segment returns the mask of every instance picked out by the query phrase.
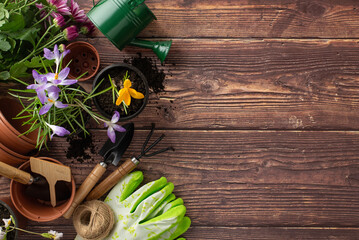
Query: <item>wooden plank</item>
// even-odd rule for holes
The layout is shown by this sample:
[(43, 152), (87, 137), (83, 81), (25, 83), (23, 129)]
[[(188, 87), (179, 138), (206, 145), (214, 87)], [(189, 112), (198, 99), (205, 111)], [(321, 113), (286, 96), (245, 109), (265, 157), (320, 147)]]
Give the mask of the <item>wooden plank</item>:
[[(188, 212), (195, 226), (224, 226), (228, 227), (249, 226), (275, 226), (359, 227), (359, 151), (359, 132), (264, 131), (189, 131), (167, 130), (157, 132), (155, 136), (166, 132), (166, 137), (158, 148), (172, 145), (177, 150), (151, 158), (143, 158), (138, 169), (144, 171), (146, 183), (164, 176), (175, 184), (175, 194), (184, 199)], [(97, 162), (103, 160), (98, 155), (91, 155), (93, 159), (80, 163), (75, 160), (65, 158), (68, 144), (64, 138), (55, 138), (51, 145), (51, 151), (42, 154), (61, 160), (71, 167), (77, 184), (81, 183)], [(125, 157), (138, 153), (148, 131), (137, 130), (132, 144)], [(106, 131), (92, 130), (97, 148), (101, 147), (107, 138)], [(8, 180), (0, 179), (1, 195), (8, 195)]]
[[(157, 122), (162, 128), (197, 129), (305, 129), (357, 130), (359, 126), (358, 118), (359, 100), (358, 78), (359, 46), (356, 40), (234, 40), (222, 40), (196, 39), (194, 40), (176, 40), (173, 44), (165, 66), (157, 66), (165, 71), (166, 75), (165, 92), (158, 94), (151, 94), (149, 103), (142, 114), (134, 120), (140, 126), (148, 125), (148, 122)], [(128, 48), (122, 53), (110, 44), (107, 39), (90, 39), (91, 43), (95, 45), (99, 50), (103, 67), (135, 56), (139, 48)], [(153, 53), (144, 50), (144, 55), (153, 57)], [(87, 89), (91, 88), (92, 82), (87, 81)]]
[[(328, 1), (320, 0), (311, 1), (279, 0), (273, 0), (269, 1), (263, 0), (255, 1), (245, 0), (223, 1), (188, 0), (178, 1), (147, 0), (146, 3), (156, 16), (158, 20), (149, 25), (139, 36), (144, 37), (187, 38), (209, 37), (226, 38), (249, 38), (253, 37), (264, 38), (359, 38), (359, 2), (355, 0), (343, 0), (345, 1), (333, 0)], [(85, 8), (86, 12), (90, 10), (93, 2), (85, 0), (80, 0), (80, 6)]]
[[(225, 240), (242, 240), (240, 239), (247, 240), (249, 239), (254, 240), (268, 240), (291, 239), (324, 240), (331, 239), (352, 240), (356, 240), (359, 233), (359, 228), (304, 228), (258, 227), (204, 227), (192, 226), (187, 233), (182, 236), (187, 238), (185, 239), (208, 240), (216, 239)], [(63, 239), (73, 239), (75, 236), (75, 230), (70, 226), (47, 224), (41, 224), (41, 226), (35, 222), (31, 222), (29, 227), (34, 231), (39, 232), (46, 232), (50, 229), (54, 229), (65, 234)], [(39, 239), (36, 235), (23, 234), (19, 236), (19, 240), (37, 240)]]

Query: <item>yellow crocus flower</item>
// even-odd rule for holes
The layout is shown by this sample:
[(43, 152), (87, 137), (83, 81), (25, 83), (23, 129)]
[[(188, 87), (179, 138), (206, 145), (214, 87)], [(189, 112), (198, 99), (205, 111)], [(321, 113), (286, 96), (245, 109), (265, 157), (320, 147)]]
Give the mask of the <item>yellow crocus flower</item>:
[(116, 105), (119, 105), (124, 101), (127, 106), (129, 106), (131, 102), (131, 97), (135, 98), (136, 99), (143, 99), (144, 97), (145, 96), (141, 93), (136, 91), (135, 89), (131, 88), (132, 84), (130, 80), (128, 79), (127, 78), (124, 82), (124, 88), (122, 88), (119, 92), (119, 96), (116, 101)]

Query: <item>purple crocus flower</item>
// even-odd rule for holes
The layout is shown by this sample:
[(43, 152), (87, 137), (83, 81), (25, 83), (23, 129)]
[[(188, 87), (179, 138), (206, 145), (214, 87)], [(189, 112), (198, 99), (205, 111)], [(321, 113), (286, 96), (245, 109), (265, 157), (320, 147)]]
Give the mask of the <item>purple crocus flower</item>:
[(48, 81), (51, 82), (56, 85), (70, 85), (74, 84), (78, 82), (78, 80), (74, 79), (66, 79), (70, 71), (70, 69), (68, 66), (60, 71), (60, 73), (49, 73), (45, 75)]
[(53, 52), (50, 50), (46, 48), (44, 48), (44, 57), (49, 60), (53, 60), (54, 58), (57, 68), (56, 66), (56, 70), (57, 70), (62, 58), (65, 57), (66, 54), (70, 52), (69, 50), (65, 50), (62, 54), (58, 49), (58, 46), (56, 45), (55, 44)]
[(76, 26), (72, 25), (73, 26), (67, 27), (67, 28), (63, 30), (64, 36), (67, 41), (71, 41), (76, 39), (79, 35), (78, 31)]
[(47, 79), (45, 76), (41, 75), (35, 70), (34, 71), (33, 69), (32, 74), (36, 82), (35, 84), (30, 84), (32, 85), (27, 86), (27, 89), (34, 89), (37, 93), (37, 95), (41, 103), (45, 104), (46, 97), (45, 90), (51, 86), (52, 84), (47, 82), (49, 81)]
[(71, 15), (71, 13), (69, 7), (67, 5), (67, 0), (47, 0), (50, 5), (51, 6), (59, 13), (63, 15)]
[(50, 138), (51, 140), (54, 135), (61, 136), (69, 135), (70, 133), (69, 131), (64, 128), (59, 126), (53, 125), (47, 123), (45, 123), (49, 126), (53, 133), (51, 134)]
[(60, 14), (56, 13), (54, 19), (53, 18), (53, 23), (59, 28), (61, 28), (65, 26), (66, 22), (64, 17)]
[(76, 22), (83, 23), (87, 21), (88, 19), (84, 11), (85, 10), (81, 10), (78, 4), (78, 3), (73, 0), (71, 0), (70, 3), (70, 11), (73, 18)]
[(121, 126), (120, 126), (116, 124), (119, 120), (120, 119), (120, 115), (118, 111), (115, 111), (113, 116), (112, 117), (111, 121), (108, 121), (104, 122), (104, 126), (107, 127), (108, 127), (107, 134), (111, 141), (111, 142), (115, 143), (116, 137), (115, 130), (119, 132), (124, 132), (127, 130)]
[(54, 104), (56, 108), (64, 108), (68, 106), (67, 104), (63, 104), (61, 101), (57, 101), (58, 97), (59, 97), (59, 93), (61, 90), (55, 86), (51, 86), (48, 90), (48, 97), (45, 101), (45, 105), (40, 109), (39, 114), (42, 115), (46, 114), (51, 108)]

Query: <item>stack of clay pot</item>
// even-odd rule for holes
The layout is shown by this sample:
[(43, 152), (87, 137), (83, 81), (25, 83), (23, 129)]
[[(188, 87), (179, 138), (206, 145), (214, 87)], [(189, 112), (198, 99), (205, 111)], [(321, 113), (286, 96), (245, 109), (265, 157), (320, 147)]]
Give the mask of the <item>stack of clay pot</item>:
[(35, 150), (37, 137), (37, 133), (36, 131), (26, 135), (20, 135), (29, 129), (31, 125), (28, 124), (24, 125), (22, 124), (28, 120), (27, 118), (19, 119), (14, 119), (17, 115), (17, 114), (21, 112), (23, 108), (19, 101), (15, 98), (7, 97), (1, 97), (0, 100), (0, 161), (4, 162), (8, 164), (16, 167), (29, 160), (31, 154), (33, 154)]

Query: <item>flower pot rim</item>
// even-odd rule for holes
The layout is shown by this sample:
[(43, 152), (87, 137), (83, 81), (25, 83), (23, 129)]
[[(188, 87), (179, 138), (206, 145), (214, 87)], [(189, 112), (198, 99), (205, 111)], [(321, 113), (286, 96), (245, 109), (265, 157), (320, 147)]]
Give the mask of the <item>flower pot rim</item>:
[[(21, 134), (18, 130), (14, 128), (6, 118), (0, 109), (0, 126), (2, 122), (12, 133), (13, 133), (20, 139), (24, 141), (29, 144), (37, 146), (35, 145), (37, 144), (36, 140), (33, 140), (29, 138), (25, 135), (21, 135)], [(1, 98), (0, 96), (0, 101), (4, 100), (2, 99), (7, 99), (15, 102), (15, 99), (9, 98), (11, 97), (3, 96)]]
[(4, 145), (0, 142), (0, 148), (4, 151), (10, 155), (11, 155), (17, 158), (21, 159), (25, 162), (28, 161), (29, 157), (30, 156), (22, 155), (10, 149)]
[[(137, 116), (142, 112), (146, 105), (149, 97), (149, 88), (147, 80), (143, 73), (138, 69), (138, 68), (126, 63), (116, 63), (108, 66), (101, 70), (96, 76), (93, 82), (93, 86), (92, 89), (96, 88), (97, 82), (103, 78), (99, 78), (108, 71), (108, 70), (116, 68), (127, 68), (137, 73), (145, 84), (145, 92), (142, 106), (133, 114), (128, 116), (123, 117), (121, 116), (119, 120), (120, 121), (124, 121), (129, 120)], [(112, 116), (108, 115), (99, 105), (97, 99), (96, 101), (96, 97), (95, 97), (91, 100), (93, 100), (95, 106), (100, 113), (104, 116), (110, 119), (111, 119)]]
[[(92, 74), (86, 77), (82, 77), (77, 80), (80, 82), (85, 81), (90, 79), (96, 75), (99, 70), (100, 64), (100, 57), (98, 52), (96, 48), (91, 44), (87, 42), (83, 41), (76, 41), (67, 45), (65, 49), (70, 50), (70, 53), (67, 54), (64, 59), (69, 56), (71, 56), (71, 48), (81, 47), (86, 47), (90, 49), (95, 55), (97, 59), (97, 63), (96, 68)], [(66, 63), (65, 60), (64, 63)]]
[[(39, 222), (46, 222), (54, 220), (60, 218), (70, 207), (71, 206), (75, 196), (76, 190), (76, 186), (74, 178), (72, 174), (71, 175), (71, 186), (72, 186), (70, 198), (60, 206), (65, 205), (65, 207), (57, 212), (57, 213), (50, 217), (42, 217), (32, 213), (28, 210), (24, 208), (24, 206), (20, 203), (18, 201), (16, 197), (14, 197), (15, 192), (14, 188), (14, 184), (22, 184), (12, 180), (11, 179), (10, 186), (10, 192), (11, 200), (18, 212), (28, 219)], [(48, 157), (38, 157), (41, 159), (50, 161), (64, 165), (63, 163), (55, 159)], [(25, 162), (17, 168), (22, 169), (26, 167), (30, 164), (30, 160)]]
[[(15, 226), (18, 227), (18, 220), (15, 213), (8, 204), (4, 202), (4, 201), (0, 199), (0, 204), (4, 206), (9, 211), (10, 215), (14, 218), (15, 222)], [(18, 236), (18, 230), (15, 229), (15, 235), (14, 239), (16, 240)]]

